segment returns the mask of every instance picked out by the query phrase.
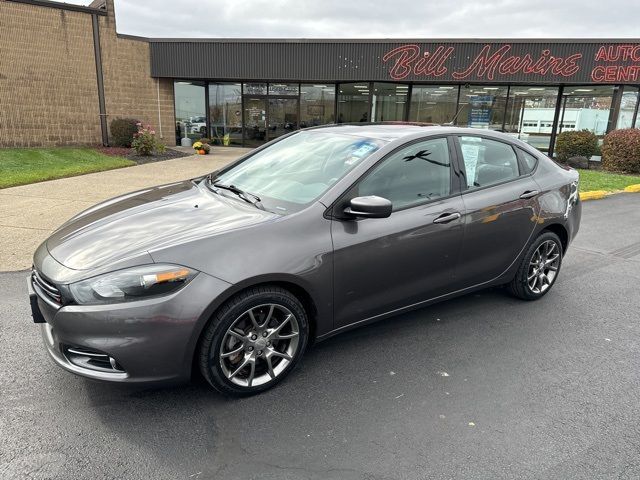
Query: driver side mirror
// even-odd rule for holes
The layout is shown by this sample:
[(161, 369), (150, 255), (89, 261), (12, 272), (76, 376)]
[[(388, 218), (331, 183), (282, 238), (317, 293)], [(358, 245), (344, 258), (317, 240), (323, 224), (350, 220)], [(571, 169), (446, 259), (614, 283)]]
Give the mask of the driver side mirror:
[(390, 216), (392, 212), (392, 203), (388, 199), (373, 195), (369, 196), (356, 197), (350, 200), (348, 207), (344, 208), (344, 213), (352, 217), (377, 218), (386, 218)]

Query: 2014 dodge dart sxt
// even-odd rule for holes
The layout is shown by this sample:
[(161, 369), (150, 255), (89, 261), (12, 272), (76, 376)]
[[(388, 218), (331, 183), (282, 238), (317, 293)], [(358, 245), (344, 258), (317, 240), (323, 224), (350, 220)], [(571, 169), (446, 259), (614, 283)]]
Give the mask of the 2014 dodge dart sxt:
[(45, 346), (56, 364), (84, 377), (120, 382), (176, 381), (189, 379), (195, 366), (212, 386), (224, 393), (240, 395), (261, 392), (282, 380), (299, 361), (310, 342), (414, 308), (490, 286), (506, 285), (513, 295), (529, 301), (547, 295), (559, 276), (563, 256), (578, 230), (581, 213), (577, 171), (560, 166), (525, 143), (501, 133), (451, 127), (371, 124), (322, 127), (296, 132), (253, 151), (232, 164), (205, 177), (143, 190), (112, 199), (85, 211), (63, 225), (37, 249), (29, 284), (34, 321), (41, 322)]

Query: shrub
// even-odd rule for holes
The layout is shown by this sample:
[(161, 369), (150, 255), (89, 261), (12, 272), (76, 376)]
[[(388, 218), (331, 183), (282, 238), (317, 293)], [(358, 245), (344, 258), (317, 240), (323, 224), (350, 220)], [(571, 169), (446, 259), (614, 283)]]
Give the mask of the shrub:
[(588, 159), (592, 156), (598, 154), (598, 141), (597, 137), (594, 133), (587, 130), (579, 131), (568, 131), (560, 133), (557, 137), (556, 148), (556, 153), (559, 160), (565, 163), (569, 158), (576, 157), (584, 157)]
[(154, 152), (161, 153), (165, 151), (165, 145), (158, 141), (155, 135), (155, 131), (148, 125), (144, 126), (138, 122), (137, 125), (137, 131), (134, 135), (134, 138), (132, 142), (132, 146), (138, 155), (148, 156), (154, 153)]
[(199, 141), (200, 142), (203, 144), (208, 144), (209, 146), (212, 142), (212, 140), (208, 138), (204, 137), (202, 138), (200, 138)]
[(119, 118), (113, 120), (110, 122), (111, 142), (114, 146), (130, 148), (134, 137), (138, 130), (137, 124), (139, 123), (137, 120), (128, 118)]
[(602, 166), (605, 170), (632, 173), (640, 173), (640, 129), (624, 129), (612, 131), (605, 136), (602, 151)]

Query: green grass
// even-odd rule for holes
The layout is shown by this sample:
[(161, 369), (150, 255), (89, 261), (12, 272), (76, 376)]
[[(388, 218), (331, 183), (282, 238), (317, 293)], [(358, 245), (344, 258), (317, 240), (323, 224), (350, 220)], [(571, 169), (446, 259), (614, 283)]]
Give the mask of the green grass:
[(4, 188), (60, 178), (107, 170), (135, 165), (135, 162), (119, 157), (108, 156), (89, 148), (49, 148), (47, 149), (0, 149), (0, 188)]
[(640, 176), (610, 173), (609, 172), (594, 170), (578, 169), (580, 176), (580, 192), (603, 190), (608, 191), (622, 190), (627, 186), (634, 184), (640, 184)]

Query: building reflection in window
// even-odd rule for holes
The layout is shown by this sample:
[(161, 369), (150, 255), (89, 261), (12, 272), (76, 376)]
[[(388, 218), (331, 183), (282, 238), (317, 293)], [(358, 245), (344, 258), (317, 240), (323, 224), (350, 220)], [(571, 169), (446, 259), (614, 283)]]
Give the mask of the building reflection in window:
[(209, 83), (209, 117), (210, 121), (209, 130), (209, 137), (215, 145), (227, 146), (232, 145), (242, 145), (242, 93), (241, 84), (237, 83)]
[(619, 113), (616, 125), (616, 129), (623, 129), (632, 128), (634, 115), (637, 108), (639, 92), (638, 88), (636, 87), (625, 86), (622, 95)]
[[(206, 124), (205, 89), (204, 82), (178, 81), (174, 81), (174, 88), (175, 109), (176, 127), (176, 142), (179, 146), (184, 138), (192, 140), (206, 136)], [(187, 141), (181, 143), (188, 143)]]
[(558, 96), (558, 88), (554, 87), (530, 86), (512, 86), (510, 90), (505, 123), (505, 131), (528, 143), (543, 152), (548, 152), (549, 148)]

